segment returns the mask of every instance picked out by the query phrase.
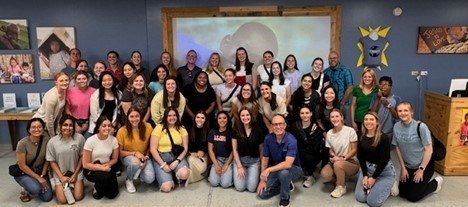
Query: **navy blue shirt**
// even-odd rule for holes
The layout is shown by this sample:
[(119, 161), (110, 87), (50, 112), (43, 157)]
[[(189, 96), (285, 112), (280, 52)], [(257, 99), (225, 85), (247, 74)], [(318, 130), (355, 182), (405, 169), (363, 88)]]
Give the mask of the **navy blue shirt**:
[(280, 144), (276, 143), (276, 135), (273, 133), (268, 134), (265, 138), (264, 143), (264, 147), (263, 156), (269, 158), (269, 166), (274, 166), (286, 160), (286, 156), (295, 157), (293, 165), (300, 166), (300, 160), (298, 154), (298, 150), (296, 138), (289, 132), (285, 132), (285, 134)]
[(221, 132), (219, 130), (211, 129), (207, 137), (207, 141), (208, 143), (212, 143), (214, 147), (213, 148), (216, 157), (229, 157), (232, 151), (232, 144), (231, 142), (232, 136), (230, 135), (225, 131)]

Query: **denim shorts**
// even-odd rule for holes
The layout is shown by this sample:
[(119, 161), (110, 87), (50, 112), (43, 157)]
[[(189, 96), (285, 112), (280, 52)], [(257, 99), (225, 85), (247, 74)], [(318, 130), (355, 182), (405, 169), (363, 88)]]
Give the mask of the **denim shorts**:
[[(160, 188), (163, 183), (170, 181), (170, 182), (173, 182), (173, 173), (175, 173), (179, 170), (184, 167), (188, 168), (188, 164), (185, 158), (181, 160), (181, 161), (173, 172), (168, 173), (163, 170), (157, 162), (153, 159), (152, 160), (155, 171), (155, 173), (156, 179), (159, 185)], [(161, 159), (169, 165), (175, 160), (175, 156), (170, 152), (166, 152), (168, 153), (160, 153), (160, 155)]]

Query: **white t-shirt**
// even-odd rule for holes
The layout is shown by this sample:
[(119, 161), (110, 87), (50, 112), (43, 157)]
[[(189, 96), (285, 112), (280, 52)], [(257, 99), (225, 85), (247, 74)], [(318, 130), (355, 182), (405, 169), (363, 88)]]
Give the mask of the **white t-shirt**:
[(100, 140), (97, 135), (98, 134), (95, 134), (87, 139), (84, 146), (84, 150), (92, 151), (91, 152), (91, 162), (93, 163), (98, 160), (102, 163), (105, 163), (109, 161), (112, 154), (113, 150), (118, 148), (118, 143), (116, 137), (110, 135), (104, 140)]
[(260, 82), (259, 84), (264, 81), (269, 81), (269, 77), (268, 72), (270, 75), (271, 73), (271, 68), (267, 67), (266, 70), (267, 68), (268, 74), (265, 70), (263, 63), (262, 65), (258, 66), (257, 68), (257, 72), (260, 76)]
[[(228, 88), (227, 89), (226, 84), (221, 84), (216, 87), (216, 95), (221, 97), (221, 100), (222, 102), (228, 98), (231, 93), (236, 87), (237, 85), (232, 88)], [(242, 86), (238, 86), (236, 90), (229, 100), (227, 101), (223, 104), (222, 105), (223, 110), (229, 112), (231, 109), (231, 103), (234, 97), (236, 97), (240, 91), (241, 87)]]
[[(334, 151), (337, 156), (341, 157), (346, 155), (349, 151), (351, 149), (350, 144), (352, 142), (357, 142), (357, 136), (356, 131), (352, 128), (347, 126), (343, 126), (343, 127), (339, 132), (335, 133), (334, 134), (333, 129), (329, 130), (327, 133), (326, 143), (326, 147), (330, 148)], [(356, 160), (356, 155), (352, 158)]]
[(274, 79), (272, 83), (272, 92), (276, 94), (277, 96), (281, 96), (284, 100), (287, 100), (287, 95), (286, 93), (287, 89), (290, 85), (290, 80), (286, 79), (285, 80), (283, 85), (280, 85), (280, 83), (279, 79)]

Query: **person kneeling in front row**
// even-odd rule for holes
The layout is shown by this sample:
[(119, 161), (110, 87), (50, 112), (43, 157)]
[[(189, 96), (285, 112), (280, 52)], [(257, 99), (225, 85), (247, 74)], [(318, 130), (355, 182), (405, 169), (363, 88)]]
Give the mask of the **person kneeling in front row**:
[(280, 115), (276, 115), (272, 118), (271, 127), (274, 132), (267, 135), (264, 141), (264, 147), (261, 168), (260, 182), (257, 188), (258, 196), (262, 199), (267, 199), (272, 197), (275, 195), (280, 194), (280, 201), (279, 206), (284, 207), (289, 206), (290, 200), (290, 193), (294, 188), (292, 181), (299, 179), (302, 175), (302, 171), (298, 154), (297, 142), (293, 135), (285, 131), (286, 127), (286, 122), (284, 117)]

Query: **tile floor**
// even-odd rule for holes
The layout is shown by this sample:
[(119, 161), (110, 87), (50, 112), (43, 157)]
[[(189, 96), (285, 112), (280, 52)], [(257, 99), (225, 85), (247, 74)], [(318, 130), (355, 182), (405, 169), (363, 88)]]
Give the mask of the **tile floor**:
[[(241, 206), (251, 206), (255, 207), (268, 206), (278, 206), (279, 197), (274, 197), (269, 200), (260, 200), (253, 193), (243, 192), (237, 192), (232, 188), (226, 189), (210, 187), (207, 181), (202, 181), (194, 184), (190, 184), (187, 188), (178, 188), (170, 193), (162, 193), (158, 191), (154, 185), (150, 186), (145, 184), (137, 184), (137, 193), (131, 195), (125, 191), (125, 187), (124, 176), (119, 177), (120, 193), (116, 199), (110, 200), (104, 198), (100, 200), (94, 200), (91, 195), (92, 184), (85, 181), (85, 191), (86, 195), (84, 200), (78, 202), (73, 206), (183, 206), (204, 206), (208, 207)], [(385, 206), (442, 206), (446, 207), (455, 206), (468, 206), (468, 176), (444, 176), (444, 184), (441, 191), (437, 194), (431, 195), (416, 203), (411, 203), (398, 197), (390, 197), (385, 204)], [(330, 197), (329, 194), (332, 190), (332, 186), (324, 183), (320, 179), (310, 188), (303, 188), (301, 182), (296, 182), (296, 190), (292, 194), (291, 206), (367, 206), (354, 200), (354, 191), (355, 179), (348, 182), (348, 193), (341, 198), (337, 199)], [(41, 203), (38, 198), (33, 198), (31, 202), (25, 203), (20, 203), (19, 196), (20, 187), (7, 172), (8, 166), (15, 162), (15, 153), (6, 145), (0, 147), (0, 170), (0, 193), (0, 206), (4, 207), (15, 206), (57, 206), (55, 199), (47, 203)]]

